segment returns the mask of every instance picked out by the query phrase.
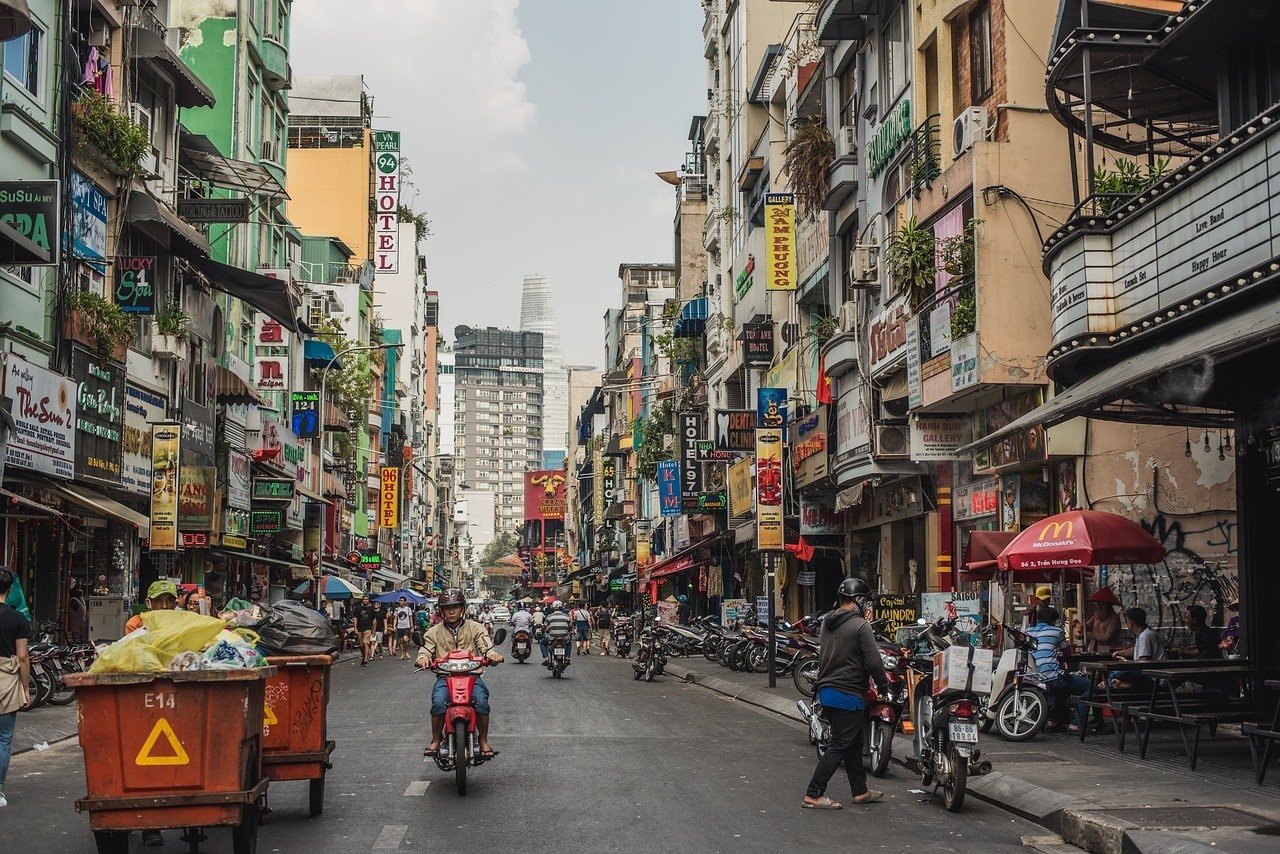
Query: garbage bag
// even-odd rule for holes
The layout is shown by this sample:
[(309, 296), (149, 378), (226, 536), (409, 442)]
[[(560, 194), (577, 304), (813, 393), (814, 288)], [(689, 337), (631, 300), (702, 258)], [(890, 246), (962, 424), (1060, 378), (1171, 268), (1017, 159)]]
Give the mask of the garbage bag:
[(158, 672), (166, 669), (177, 655), (185, 652), (202, 653), (225, 627), (221, 620), (191, 612), (174, 610), (170, 611), (151, 611), (142, 613), (143, 628), (128, 635), (103, 649), (90, 669), (90, 673), (123, 672)]
[(266, 655), (321, 655), (336, 653), (338, 646), (337, 638), (329, 619), (304, 603), (285, 600), (270, 606), (271, 616), (255, 628), (259, 635), (258, 647)]
[(164, 670), (171, 659), (171, 655), (163, 660), (157, 650), (145, 642), (147, 631), (130, 635), (102, 648), (88, 671), (93, 674), (112, 673), (158, 672)]

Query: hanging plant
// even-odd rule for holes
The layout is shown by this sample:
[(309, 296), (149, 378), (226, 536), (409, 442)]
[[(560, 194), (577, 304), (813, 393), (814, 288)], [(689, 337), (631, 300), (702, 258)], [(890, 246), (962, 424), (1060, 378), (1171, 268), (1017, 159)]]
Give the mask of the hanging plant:
[(796, 127), (792, 140), (785, 150), (785, 168), (803, 215), (814, 216), (821, 210), (828, 191), (828, 171), (836, 155), (835, 139), (824, 125), (804, 123)]
[(971, 291), (968, 296), (959, 299), (953, 307), (950, 320), (952, 341), (976, 331), (976, 306), (975, 297)]
[(898, 289), (909, 290), (913, 306), (917, 305), (934, 284), (937, 260), (934, 233), (929, 227), (921, 227), (916, 217), (912, 216), (888, 237), (884, 253), (884, 263)]
[(100, 355), (107, 356), (114, 354), (127, 347), (134, 337), (134, 320), (117, 305), (94, 291), (72, 291), (67, 298), (67, 307), (73, 315), (69, 320), (73, 337), (95, 346)]
[(810, 317), (810, 323), (805, 335), (812, 339), (820, 346), (834, 336), (839, 330), (838, 322), (834, 317), (815, 315)]
[(76, 127), (81, 137), (120, 167), (128, 175), (136, 174), (140, 169), (142, 160), (149, 150), (151, 144), (148, 130), (133, 122), (128, 115), (122, 114), (111, 100), (89, 89), (83, 93), (71, 106)]

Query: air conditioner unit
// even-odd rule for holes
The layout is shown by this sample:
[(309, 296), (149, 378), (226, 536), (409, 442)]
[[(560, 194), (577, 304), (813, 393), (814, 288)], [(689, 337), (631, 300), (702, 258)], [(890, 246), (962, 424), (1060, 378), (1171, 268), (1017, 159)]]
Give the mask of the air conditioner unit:
[(837, 154), (838, 157), (852, 157), (856, 155), (857, 151), (856, 127), (852, 125), (845, 125), (839, 127), (836, 138)]
[(141, 158), (140, 165), (144, 176), (155, 177), (161, 177), (161, 159), (159, 150), (153, 147)]
[(962, 112), (953, 123), (953, 156), (958, 157), (971, 148), (977, 141), (985, 138), (987, 131), (987, 122), (988, 118), (986, 109), (982, 107), (970, 107)]
[(907, 459), (909, 455), (909, 440), (908, 427), (905, 422), (894, 423), (888, 422), (875, 422), (873, 426), (874, 440), (874, 456), (879, 459)]
[(276, 160), (276, 144), (272, 141), (264, 140), (261, 145), (260, 159), (264, 161), (273, 162)]
[(857, 308), (857, 304), (852, 301), (842, 303), (839, 310), (839, 318), (840, 330), (843, 332), (857, 332), (859, 327)]
[(878, 247), (870, 245), (857, 245), (850, 251), (850, 280), (852, 284), (860, 286), (870, 286), (878, 283)]
[(879, 407), (882, 419), (889, 421), (905, 419), (909, 412), (909, 397), (900, 397), (886, 400), (882, 398)]

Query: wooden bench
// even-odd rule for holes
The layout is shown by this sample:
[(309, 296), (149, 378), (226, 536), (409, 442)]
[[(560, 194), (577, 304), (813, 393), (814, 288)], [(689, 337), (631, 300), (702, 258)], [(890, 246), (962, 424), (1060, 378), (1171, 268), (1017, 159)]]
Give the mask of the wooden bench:
[[(1100, 717), (1108, 717), (1112, 719), (1119, 749), (1124, 752), (1130, 707), (1150, 703), (1151, 689), (1141, 687), (1118, 689), (1111, 686), (1108, 676), (1110, 672), (1131, 673), (1139, 672), (1153, 668), (1191, 670), (1203, 668), (1205, 662), (1192, 660), (1153, 661), (1124, 661), (1111, 659), (1081, 662), (1081, 668), (1090, 676), (1090, 689), (1086, 694), (1072, 698), (1072, 702), (1085, 706), (1086, 710), (1097, 710)], [(1088, 728), (1087, 719), (1079, 723), (1079, 740), (1084, 742)], [(1103, 698), (1093, 699), (1097, 682), (1102, 682)]]
[[(1166, 722), (1178, 726), (1191, 770), (1196, 770), (1201, 731), (1207, 725), (1211, 737), (1215, 736), (1219, 725), (1225, 723), (1242, 723), (1256, 720), (1266, 712), (1255, 691), (1249, 690), (1249, 681), (1267, 672), (1243, 662), (1200, 667), (1189, 673), (1186, 667), (1172, 668), (1159, 667), (1146, 669), (1143, 675), (1152, 680), (1150, 702), (1144, 705), (1130, 707), (1128, 711), (1141, 735), (1140, 754), (1145, 759), (1154, 722)], [(1211, 683), (1217, 680), (1244, 680), (1247, 690), (1242, 698), (1214, 692), (1177, 693), (1178, 686), (1193, 679), (1199, 683)]]
[[(1263, 784), (1267, 768), (1271, 758), (1271, 752), (1275, 742), (1280, 741), (1280, 695), (1278, 693), (1269, 723), (1255, 722), (1244, 722), (1241, 730), (1248, 740), (1256, 779), (1259, 786)], [(1280, 679), (1267, 679), (1262, 683), (1265, 690), (1280, 692)]]

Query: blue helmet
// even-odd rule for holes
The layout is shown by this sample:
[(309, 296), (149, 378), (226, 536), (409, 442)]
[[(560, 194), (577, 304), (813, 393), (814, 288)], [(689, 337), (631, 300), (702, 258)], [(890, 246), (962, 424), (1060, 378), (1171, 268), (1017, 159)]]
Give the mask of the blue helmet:
[(677, 597), (678, 602), (682, 604), (687, 603), (687, 596), (682, 594)]

